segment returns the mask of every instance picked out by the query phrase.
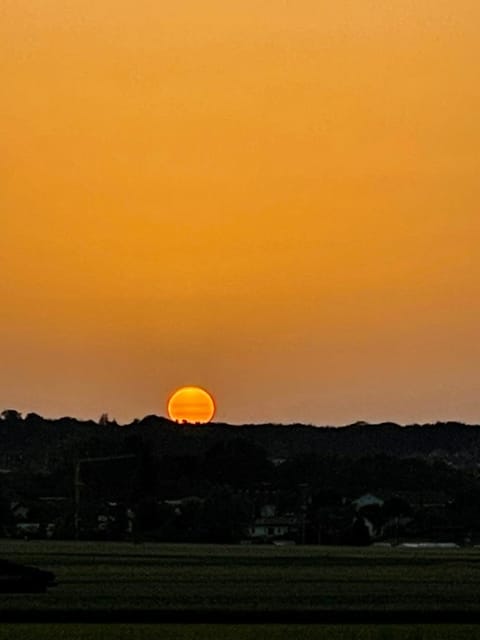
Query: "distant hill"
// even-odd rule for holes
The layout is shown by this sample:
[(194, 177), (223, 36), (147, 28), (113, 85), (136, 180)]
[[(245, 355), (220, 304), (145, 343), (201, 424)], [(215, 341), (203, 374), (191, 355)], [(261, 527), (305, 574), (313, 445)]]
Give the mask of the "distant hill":
[(234, 426), (226, 424), (192, 425), (174, 423), (164, 418), (152, 415), (124, 426), (109, 422), (99, 424), (92, 421), (80, 421), (73, 418), (46, 419), (36, 414), (29, 414), (23, 417), (13, 411), (4, 411), (0, 420), (0, 470), (46, 470), (71, 463), (78, 457), (124, 453), (129, 451), (140, 443), (158, 457), (165, 455), (200, 455), (220, 441), (239, 438), (247, 440), (263, 447), (270, 458), (287, 458), (304, 453), (332, 455), (359, 456), (383, 454), (399, 457), (419, 456), (445, 459), (458, 466), (475, 466), (480, 458), (480, 426), (452, 422), (431, 424), (402, 426), (392, 423), (371, 424), (359, 423), (343, 427), (317, 427), (298, 424), (290, 425), (277, 425), (271, 424)]

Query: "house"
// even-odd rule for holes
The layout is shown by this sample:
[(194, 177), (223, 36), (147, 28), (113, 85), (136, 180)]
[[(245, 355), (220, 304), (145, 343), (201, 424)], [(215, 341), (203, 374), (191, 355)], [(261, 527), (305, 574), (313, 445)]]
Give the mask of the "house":
[(250, 528), (249, 534), (253, 541), (261, 541), (265, 542), (283, 538), (297, 538), (300, 530), (300, 524), (298, 518), (292, 515), (286, 515), (284, 516), (278, 516), (262, 517), (255, 519)]
[(272, 504), (265, 504), (260, 507), (260, 518), (272, 518), (272, 517), (276, 516), (276, 506)]
[(381, 507), (384, 503), (384, 501), (376, 496), (368, 493), (361, 496), (352, 502), (352, 506), (358, 511), (363, 508), (369, 506), (377, 506)]
[(10, 504), (10, 511), (13, 518), (16, 522), (22, 521), (26, 521), (28, 518), (30, 510), (28, 506), (22, 502), (16, 501), (12, 501)]
[(20, 537), (26, 539), (41, 537), (41, 524), (37, 522), (24, 522), (22, 523), (17, 523), (15, 529), (16, 537)]
[(205, 500), (197, 496), (188, 496), (180, 499), (176, 499), (164, 500), (163, 503), (173, 508), (176, 516), (181, 515), (183, 508), (193, 505), (199, 506), (205, 502)]
[(284, 457), (269, 457), (268, 460), (276, 467), (280, 466), (286, 462), (288, 458)]
[(414, 509), (430, 509), (435, 508), (444, 509), (451, 501), (451, 497), (446, 493), (441, 491), (425, 490), (421, 490), (414, 492), (407, 492), (399, 493), (399, 496), (404, 498)]

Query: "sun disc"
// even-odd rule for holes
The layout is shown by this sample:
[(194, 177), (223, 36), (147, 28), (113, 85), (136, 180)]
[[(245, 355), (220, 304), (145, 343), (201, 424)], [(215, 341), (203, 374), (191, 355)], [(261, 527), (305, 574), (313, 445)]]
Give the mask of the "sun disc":
[(200, 423), (204, 424), (211, 421), (215, 413), (215, 403), (211, 394), (201, 387), (193, 386), (185, 386), (175, 391), (168, 399), (167, 410), (170, 419), (177, 422)]

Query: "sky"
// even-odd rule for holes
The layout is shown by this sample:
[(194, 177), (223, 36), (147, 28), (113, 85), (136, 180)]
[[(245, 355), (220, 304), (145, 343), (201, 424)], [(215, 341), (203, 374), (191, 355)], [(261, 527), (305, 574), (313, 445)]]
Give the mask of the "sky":
[(215, 396), (218, 421), (341, 425), (357, 421), (427, 422), (452, 419), (480, 423), (480, 214), (479, 0), (181, 0), (174, 2), (143, 0), (5, 0), (0, 10), (0, 53), (2, 76), (0, 114), (0, 406), (55, 417), (65, 415), (96, 419), (104, 412), (124, 423), (150, 413), (165, 415), (168, 394), (182, 385), (201, 385)]

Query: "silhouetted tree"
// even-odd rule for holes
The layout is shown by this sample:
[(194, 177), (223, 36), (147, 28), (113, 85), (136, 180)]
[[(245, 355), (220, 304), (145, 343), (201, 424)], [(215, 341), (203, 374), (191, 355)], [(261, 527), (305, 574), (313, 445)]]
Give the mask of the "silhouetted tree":
[(382, 507), (383, 518), (387, 520), (391, 518), (406, 516), (410, 516), (412, 513), (412, 508), (409, 503), (405, 500), (397, 496), (393, 496), (385, 501)]
[(369, 531), (363, 517), (359, 516), (355, 520), (352, 526), (350, 544), (357, 546), (365, 546), (371, 544), (371, 539)]
[(222, 485), (228, 484), (236, 488), (248, 487), (260, 482), (270, 480), (272, 473), (273, 467), (267, 458), (266, 451), (257, 445), (241, 438), (237, 438), (232, 440), (220, 442), (207, 451), (204, 457), (203, 473), (212, 483)]
[(251, 521), (252, 515), (252, 504), (248, 497), (244, 495), (236, 493), (227, 487), (217, 487), (212, 493), (206, 501), (204, 505), (203, 514), (203, 522), (207, 535), (208, 540), (212, 542), (225, 543), (237, 542), (246, 535), (246, 530)]
[(1, 412), (1, 418), (7, 422), (16, 422), (22, 420), (22, 417), (21, 413), (16, 410), (12, 409), (6, 409)]

